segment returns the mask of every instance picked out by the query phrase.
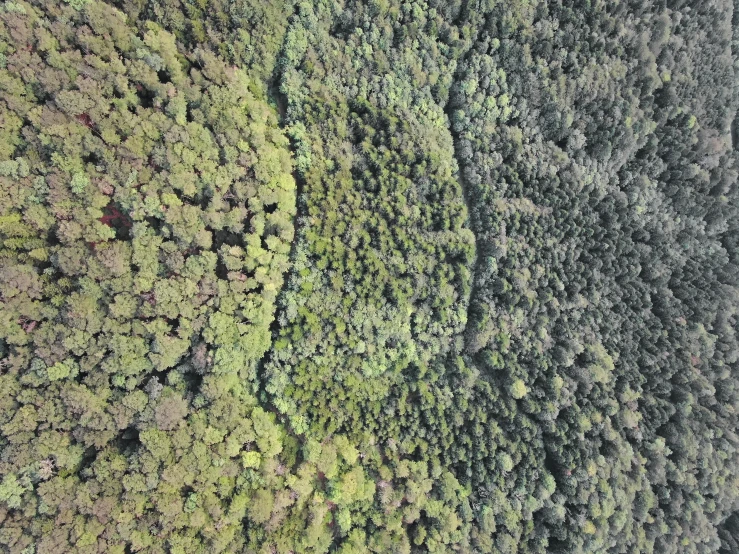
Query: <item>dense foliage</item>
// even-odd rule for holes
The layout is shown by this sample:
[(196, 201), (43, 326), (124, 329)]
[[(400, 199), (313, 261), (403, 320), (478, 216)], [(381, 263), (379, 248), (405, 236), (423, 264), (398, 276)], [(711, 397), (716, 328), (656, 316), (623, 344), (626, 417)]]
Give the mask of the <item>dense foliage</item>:
[(735, 145), (737, 32), (731, 1), (490, 0), (325, 0), (297, 3), (280, 0), (19, 0), (0, 3), (0, 551), (20, 554), (75, 552), (253, 552), (684, 553), (735, 552), (739, 543), (739, 342), (739, 169)]

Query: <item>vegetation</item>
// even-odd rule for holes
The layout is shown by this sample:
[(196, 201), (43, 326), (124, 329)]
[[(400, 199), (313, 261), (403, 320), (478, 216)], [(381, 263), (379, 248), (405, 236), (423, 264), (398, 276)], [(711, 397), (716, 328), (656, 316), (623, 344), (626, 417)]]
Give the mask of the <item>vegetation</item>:
[(735, 141), (737, 34), (732, 1), (542, 0), (396, 0), (292, 2), (281, 0), (7, 0), (0, 5), (0, 551), (16, 554), (80, 552), (218, 553), (684, 553), (735, 552), (739, 543), (739, 343), (739, 173)]

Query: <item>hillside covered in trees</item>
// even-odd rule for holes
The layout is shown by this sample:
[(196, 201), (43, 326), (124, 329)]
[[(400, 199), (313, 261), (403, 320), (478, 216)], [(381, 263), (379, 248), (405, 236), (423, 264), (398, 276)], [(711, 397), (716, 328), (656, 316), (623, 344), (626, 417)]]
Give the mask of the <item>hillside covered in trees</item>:
[(0, 553), (213, 554), (423, 554), (736, 554), (739, 550), (739, 189), (736, 116), (739, 99), (739, 0), (5, 0), (0, 3)]

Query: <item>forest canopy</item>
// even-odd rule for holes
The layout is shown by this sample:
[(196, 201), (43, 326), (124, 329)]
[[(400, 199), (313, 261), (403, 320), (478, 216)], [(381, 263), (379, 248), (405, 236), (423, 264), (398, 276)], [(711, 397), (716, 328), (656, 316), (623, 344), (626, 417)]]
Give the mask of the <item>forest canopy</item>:
[(739, 33), (734, 17), (737, 1), (443, 0), (6, 0), (0, 3), (0, 551), (13, 554), (102, 553), (245, 553), (732, 554), (739, 550), (739, 201), (736, 124)]

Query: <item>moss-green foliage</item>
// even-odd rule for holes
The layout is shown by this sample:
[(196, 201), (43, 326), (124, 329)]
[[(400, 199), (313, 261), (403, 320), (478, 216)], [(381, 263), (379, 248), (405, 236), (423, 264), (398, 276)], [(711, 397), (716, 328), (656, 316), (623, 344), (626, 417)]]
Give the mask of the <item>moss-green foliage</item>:
[[(267, 367), (268, 389), (281, 412), (306, 416), (316, 429), (374, 432), (385, 424), (385, 402), (393, 388), (408, 390), (408, 382), (425, 373), (434, 357), (451, 349), (465, 325), (474, 239), (465, 226), (466, 210), (453, 156), (453, 145), (438, 98), (442, 94), (452, 70), (445, 55), (422, 57), (423, 48), (435, 53), (445, 46), (436, 37), (417, 34), (424, 47), (413, 47), (413, 37), (397, 35), (410, 17), (394, 10), (376, 18), (379, 7), (356, 5), (351, 10), (301, 4), (286, 34), (282, 91), (286, 98), (288, 129), (295, 143), (296, 163), (303, 185), (303, 208), (292, 277), (283, 297), (279, 332), (271, 362)], [(422, 25), (439, 25), (454, 33), (440, 16), (431, 16), (422, 8)]]

